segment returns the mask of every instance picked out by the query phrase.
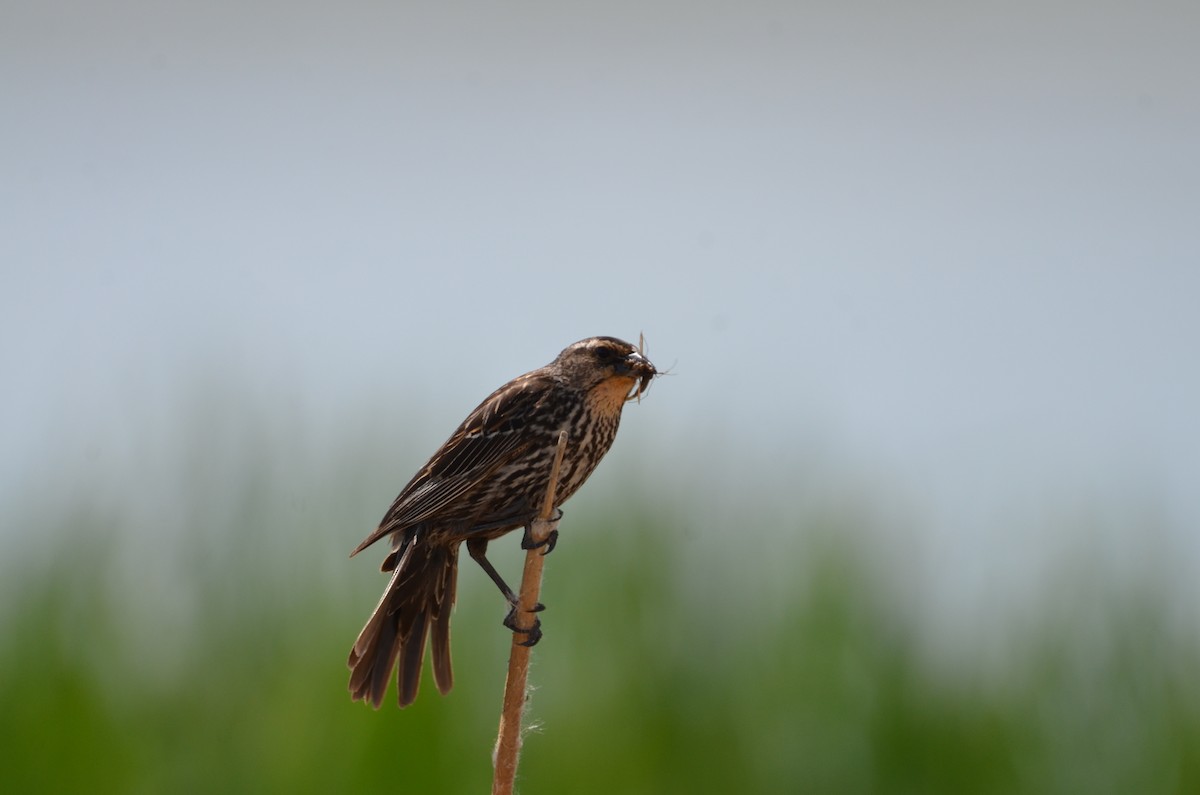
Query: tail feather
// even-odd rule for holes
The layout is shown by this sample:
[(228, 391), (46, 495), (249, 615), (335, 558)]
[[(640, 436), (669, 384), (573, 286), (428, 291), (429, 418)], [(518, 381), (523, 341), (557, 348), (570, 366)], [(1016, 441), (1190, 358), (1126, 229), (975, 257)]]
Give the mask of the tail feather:
[(392, 669), (396, 667), (400, 707), (410, 705), (416, 698), (426, 643), (432, 633), (435, 684), (443, 694), (451, 689), (453, 681), (449, 647), (451, 614), (456, 592), (457, 545), (429, 545), (416, 540), (406, 540), (396, 556), (391, 578), (375, 610), (358, 637), (349, 655), (348, 665), (352, 671), (349, 686), (353, 699), (369, 702), (377, 709), (381, 706)]
[(457, 578), (455, 574), (458, 547), (455, 546), (451, 556), (454, 560), (439, 584), (439, 604), (446, 606), (431, 614), (432, 660), (435, 683), (443, 696), (452, 688), (453, 678), (450, 650), (450, 620), (453, 606), (456, 600), (456, 588)]

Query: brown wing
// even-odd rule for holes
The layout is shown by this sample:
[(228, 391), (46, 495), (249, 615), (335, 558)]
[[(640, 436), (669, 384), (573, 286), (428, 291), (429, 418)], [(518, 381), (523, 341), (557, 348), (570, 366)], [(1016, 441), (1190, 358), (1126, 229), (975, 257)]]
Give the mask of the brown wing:
[(474, 410), (440, 449), (402, 490), (378, 526), (350, 555), (355, 555), (381, 538), (433, 518), (447, 506), (464, 497), (500, 467), (518, 457), (528, 446), (528, 436), (521, 432), (550, 392), (551, 380), (536, 371), (519, 378), (498, 389)]

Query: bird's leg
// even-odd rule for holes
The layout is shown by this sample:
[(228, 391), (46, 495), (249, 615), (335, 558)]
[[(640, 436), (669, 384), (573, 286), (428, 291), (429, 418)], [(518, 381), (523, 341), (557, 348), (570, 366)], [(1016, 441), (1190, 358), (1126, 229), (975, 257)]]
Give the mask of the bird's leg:
[[(544, 547), (543, 556), (547, 555), (552, 552), (556, 545), (558, 536), (558, 529), (552, 529), (544, 540), (537, 542), (533, 540), (532, 533), (532, 524), (526, 524), (521, 544), (521, 548), (527, 551)], [(556, 523), (562, 518), (563, 513), (561, 509), (555, 509), (555, 515), (548, 521)]]
[(466, 544), (470, 555), (487, 574), (497, 586), (506, 600), (514, 607), (518, 601), (517, 596), (486, 557), (486, 551), (488, 543), (487, 538), (475, 537), (467, 540)]
[[(528, 638), (522, 645), (531, 646), (537, 643), (541, 638), (540, 619), (535, 618), (533, 626), (527, 629), (516, 625), (516, 617), (519, 599), (486, 557), (487, 538), (475, 537), (467, 540), (467, 547), (470, 555), (489, 576), (498, 587), (504, 597), (510, 605), (509, 611), (502, 623), (507, 628), (514, 632), (526, 634)], [(530, 612), (540, 612), (546, 608), (539, 601)]]

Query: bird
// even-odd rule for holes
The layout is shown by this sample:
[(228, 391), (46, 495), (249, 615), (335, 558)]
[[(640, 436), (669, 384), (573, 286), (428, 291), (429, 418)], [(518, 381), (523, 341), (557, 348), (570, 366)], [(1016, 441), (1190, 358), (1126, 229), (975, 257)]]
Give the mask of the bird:
[(551, 363), (510, 380), (482, 401), (404, 487), (378, 525), (351, 553), (351, 558), (386, 537), (392, 546), (380, 569), (391, 576), (382, 597), (354, 643), (348, 658), (352, 699), (380, 708), (394, 667), (400, 708), (410, 705), (417, 695), (426, 644), (429, 639), (435, 686), (445, 695), (454, 685), (450, 652), (450, 617), (456, 595), (459, 546), (465, 541), (469, 554), (497, 585), (510, 607), (504, 626), (527, 635), (526, 646), (541, 638), (540, 620), (527, 630), (516, 625), (517, 597), (485, 556), (488, 542), (523, 526), (522, 548), (554, 548), (558, 531), (536, 544), (529, 533), (546, 493), (560, 431), (568, 433), (553, 506), (555, 510), (581, 487), (613, 444), (625, 402), (641, 398), (658, 371), (642, 352), (644, 348), (611, 336), (594, 336), (570, 344)]

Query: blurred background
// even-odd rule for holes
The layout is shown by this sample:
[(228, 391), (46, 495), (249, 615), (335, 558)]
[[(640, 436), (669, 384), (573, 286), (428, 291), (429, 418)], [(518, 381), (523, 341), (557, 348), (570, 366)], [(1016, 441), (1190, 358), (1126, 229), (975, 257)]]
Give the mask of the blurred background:
[[(1200, 10), (1191, 3), (497, 3), (45, 2), (0, 4), (0, 369), (0, 788), (7, 792), (486, 791), (507, 655), (503, 604), (477, 567), (463, 566), (455, 622), (456, 689), (443, 699), (428, 682), (412, 709), (374, 712), (348, 700), (345, 654), (383, 587), (376, 553), (347, 559), (409, 477), (485, 394), (585, 335), (646, 336), (650, 358), (672, 373), (628, 409), (614, 451), (568, 508), (544, 589), (546, 638), (534, 653), (532, 721), (519, 782), (524, 792), (1200, 792), (1200, 376), (1195, 351), (1200, 335)], [(521, 560), (515, 538), (494, 544), (495, 562), (515, 581)]]

